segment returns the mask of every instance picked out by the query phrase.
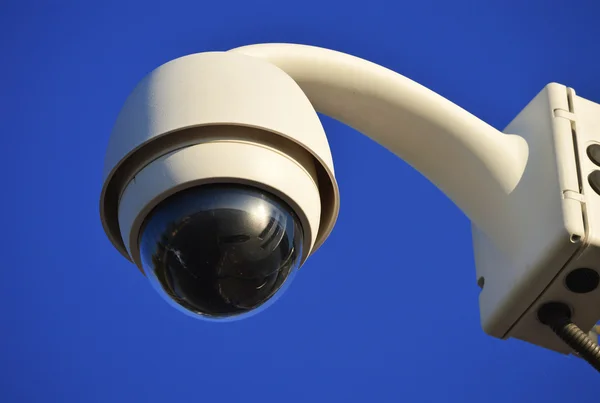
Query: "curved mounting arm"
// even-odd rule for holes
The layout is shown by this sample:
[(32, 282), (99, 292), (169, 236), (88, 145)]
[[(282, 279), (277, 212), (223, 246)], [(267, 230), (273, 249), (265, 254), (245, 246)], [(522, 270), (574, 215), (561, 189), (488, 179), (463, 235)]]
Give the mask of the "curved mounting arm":
[[(439, 188), (483, 231), (493, 239), (504, 238), (502, 229), (497, 227), (498, 219), (505, 211), (507, 198), (520, 181), (528, 160), (528, 145), (522, 137), (502, 133), (443, 97), (409, 79), (386, 68), (356, 57), (335, 51), (311, 46), (288, 44), (260, 44), (237, 48), (232, 51), (263, 59), (281, 68), (299, 84), (317, 111), (336, 119), (363, 133), (401, 158), (420, 172)], [(490, 220), (490, 215), (496, 215), (495, 219)]]

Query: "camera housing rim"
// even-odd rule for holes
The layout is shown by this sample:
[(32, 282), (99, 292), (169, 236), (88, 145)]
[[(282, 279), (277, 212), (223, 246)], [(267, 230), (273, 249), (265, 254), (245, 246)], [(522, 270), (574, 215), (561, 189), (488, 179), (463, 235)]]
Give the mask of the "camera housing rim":
[[(286, 73), (272, 64), (249, 56), (233, 52), (207, 52), (181, 57), (160, 66), (144, 78), (129, 96), (120, 112), (110, 137), (105, 159), (103, 186), (100, 199), (100, 214), (104, 229), (116, 249), (129, 260), (138, 264), (128, 250), (120, 227), (119, 210), (126, 189), (148, 165), (169, 153), (215, 138), (215, 128), (236, 127), (238, 139), (245, 137), (250, 142), (268, 144), (274, 152), (285, 155), (300, 163), (317, 184), (321, 211), (317, 228), (304, 228), (307, 233), (316, 233), (314, 240), (305, 244), (310, 254), (319, 248), (332, 231), (339, 212), (339, 190), (335, 177), (331, 153), (326, 136), (316, 111), (298, 84)], [(253, 184), (260, 185), (263, 181), (259, 178)], [(286, 199), (285, 192), (279, 191), (282, 198)], [(303, 211), (317, 208), (305, 206)]]

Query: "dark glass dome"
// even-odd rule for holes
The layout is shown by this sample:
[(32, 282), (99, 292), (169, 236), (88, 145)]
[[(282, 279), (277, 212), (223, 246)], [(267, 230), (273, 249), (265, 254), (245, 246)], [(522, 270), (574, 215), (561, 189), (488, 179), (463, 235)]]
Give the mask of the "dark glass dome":
[(289, 284), (298, 267), (301, 256), (303, 234), (299, 220), (288, 205), (276, 197), (258, 188), (235, 184), (202, 185), (182, 191), (164, 200), (151, 212), (143, 226), (140, 241), (140, 250), (144, 271), (158, 292), (171, 303), (185, 312), (201, 318), (219, 320), (245, 317), (262, 309), (275, 300)]

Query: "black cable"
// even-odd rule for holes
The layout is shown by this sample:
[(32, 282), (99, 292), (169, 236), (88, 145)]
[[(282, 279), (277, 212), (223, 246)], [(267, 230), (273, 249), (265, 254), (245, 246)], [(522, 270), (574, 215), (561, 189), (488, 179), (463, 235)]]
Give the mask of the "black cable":
[(571, 312), (566, 304), (553, 302), (543, 305), (538, 312), (538, 316), (541, 322), (550, 327), (556, 335), (560, 338), (580, 356), (600, 373), (600, 346), (589, 337), (587, 333), (583, 331), (571, 321)]

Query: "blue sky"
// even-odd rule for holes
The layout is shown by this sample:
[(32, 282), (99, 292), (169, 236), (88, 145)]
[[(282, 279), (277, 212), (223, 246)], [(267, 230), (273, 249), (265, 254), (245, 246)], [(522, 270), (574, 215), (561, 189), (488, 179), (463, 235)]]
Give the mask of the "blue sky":
[(599, 3), (595, 0), (562, 2), (530, 1), (313, 1), (205, 1), (35, 2), (5, 0), (0, 7), (0, 111), (3, 143), (1, 219), (4, 225), (0, 289), (3, 328), (0, 332), (0, 401), (5, 402), (421, 402), (443, 401), (452, 402), (559, 402), (597, 398), (597, 374), (582, 361), (561, 356), (515, 340), (503, 341), (486, 336), (480, 327), (469, 221), (439, 190), (406, 164), (356, 132), (324, 117), (342, 197), (341, 213), (334, 232), (322, 248), (308, 260), (285, 295), (272, 307), (251, 319), (225, 324), (204, 323), (180, 314), (159, 298), (141, 274), (114, 250), (102, 231), (98, 211), (104, 150), (115, 118), (128, 93), (145, 74), (166, 61), (187, 54), (262, 42), (294, 42), (333, 48), (377, 62), (424, 84), (501, 130), (544, 85), (554, 80), (572, 87), (582, 96), (600, 102)]

